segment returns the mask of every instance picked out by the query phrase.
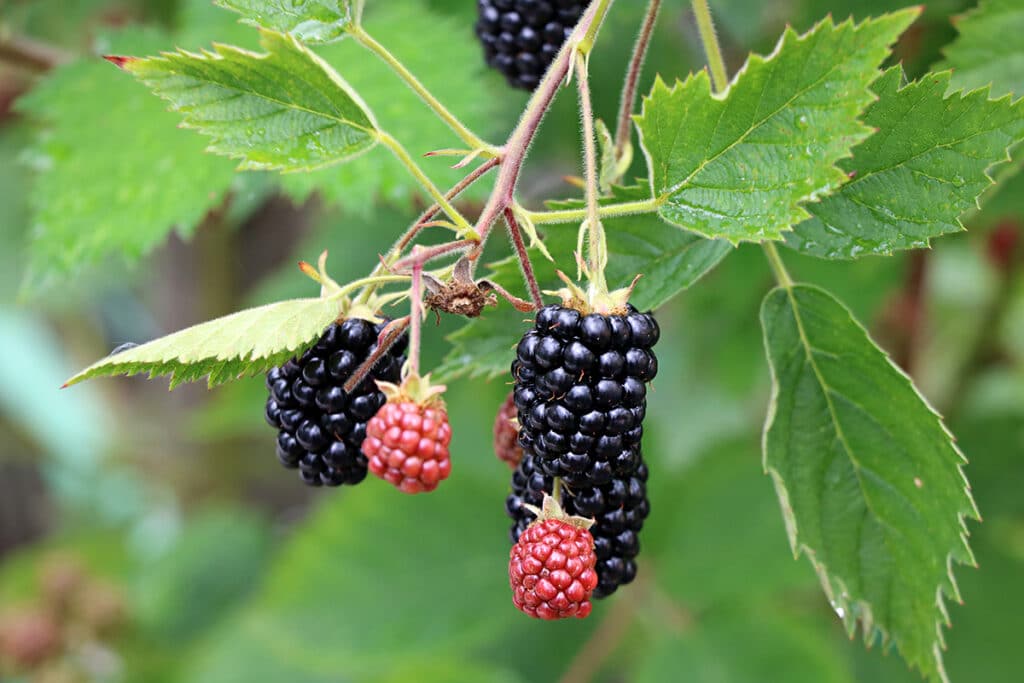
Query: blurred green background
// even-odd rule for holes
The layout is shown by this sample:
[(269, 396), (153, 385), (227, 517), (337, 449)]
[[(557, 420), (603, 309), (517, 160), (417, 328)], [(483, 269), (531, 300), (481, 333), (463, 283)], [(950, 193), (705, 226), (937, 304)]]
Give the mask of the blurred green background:
[[(579, 622), (535, 623), (512, 608), (507, 585), (507, 469), (491, 452), (491, 425), (508, 387), (503, 381), (457, 380), (447, 394), (455, 432), (452, 479), (431, 496), (404, 497), (375, 479), (346, 490), (312, 491), (277, 465), (259, 377), (214, 390), (189, 385), (169, 394), (164, 381), (101, 380), (59, 392), (62, 380), (122, 342), (145, 340), (252, 304), (314, 293), (294, 264), (329, 248), (335, 279), (358, 278), (424, 204), (382, 149), (356, 164), (303, 176), (235, 175), (232, 162), (202, 154), (203, 139), (177, 126), (160, 101), (96, 56), (111, 51), (148, 54), (177, 46), (194, 49), (216, 41), (254, 46), (256, 34), (204, 0), (0, 0), (0, 401), (0, 643), (25, 655), (20, 666), (0, 653), (3, 683), (181, 682), (196, 683), (455, 681), (639, 681), (835, 683), (917, 680), (896, 655), (848, 641), (808, 562), (791, 556), (773, 488), (761, 469), (759, 439), (770, 388), (756, 313), (772, 278), (758, 249), (744, 248), (662, 310), (661, 371), (651, 397), (645, 451), (651, 467), (652, 515), (642, 537), (640, 578)], [(795, 276), (835, 291), (945, 414), (971, 464), (966, 470), (986, 523), (970, 528), (980, 569), (957, 569), (965, 605), (952, 605), (947, 667), (954, 682), (1003, 682), (1024, 669), (1024, 496), (1024, 288), (1021, 283), (1024, 175), (1016, 175), (965, 220), (969, 232), (939, 240), (933, 250), (832, 264), (783, 253)], [(476, 4), (468, 0), (369, 1), (367, 28), (407, 61), (443, 99), (494, 140), (509, 130), (526, 99), (484, 69), (471, 33)], [(748, 50), (769, 51), (787, 22), (802, 31), (826, 15), (863, 17), (902, 5), (888, 0), (712, 1), (731, 70), (740, 67)], [(322, 51), (371, 103), (379, 118), (415, 153), (451, 144), (450, 135), (379, 65), (345, 44)], [(563, 176), (577, 173), (578, 123), (571, 94), (557, 102), (531, 155), (522, 193), (535, 199), (573, 194)], [(592, 67), (598, 115), (614, 119), (623, 68), (645, 3), (619, 2), (601, 36)], [(675, 78), (701, 66), (700, 46), (684, 2), (667, 2), (645, 74)], [(957, 0), (936, 0), (896, 49), (912, 77), (926, 72), (955, 33), (949, 18), (970, 6)], [(427, 330), (425, 367), (439, 363), (456, 320)], [(458, 179), (435, 166), (439, 183)], [(495, 239), (492, 261), (508, 251)]]

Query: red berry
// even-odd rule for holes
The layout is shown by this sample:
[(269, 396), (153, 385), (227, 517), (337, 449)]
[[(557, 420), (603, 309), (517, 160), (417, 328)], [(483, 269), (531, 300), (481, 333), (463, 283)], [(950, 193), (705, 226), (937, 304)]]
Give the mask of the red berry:
[(451, 466), (448, 447), (451, 440), (451, 428), (444, 408), (421, 405), (413, 401), (387, 402), (368, 423), (362, 450), (367, 457), (369, 470), (406, 493), (410, 494), (433, 491), (450, 474)]
[(518, 442), (518, 431), (512, 420), (517, 418), (517, 410), (514, 400), (514, 394), (510, 393), (498, 411), (493, 430), (495, 452), (498, 458), (506, 463), (513, 469), (517, 467), (523, 456), (523, 451)]
[(524, 531), (510, 552), (509, 575), (515, 607), (532, 617), (548, 620), (572, 617), (583, 618), (590, 614), (592, 607), (590, 600), (591, 593), (598, 584), (593, 539), (589, 531), (564, 519), (550, 518), (536, 521)]

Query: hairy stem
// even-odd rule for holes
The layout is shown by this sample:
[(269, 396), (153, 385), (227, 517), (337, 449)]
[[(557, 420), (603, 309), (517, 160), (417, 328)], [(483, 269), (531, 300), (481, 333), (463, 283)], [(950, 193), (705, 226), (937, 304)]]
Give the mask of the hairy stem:
[(412, 268), (410, 325), (410, 338), (408, 362), (410, 376), (415, 377), (419, 376), (419, 367), (423, 314), (423, 304), (422, 300), (423, 290), (423, 260), (419, 258), (421, 250), (417, 248), (412, 252), (415, 259)]
[[(519, 209), (535, 224), (568, 223), (582, 221), (588, 217), (588, 208), (573, 209), (546, 211), (529, 211), (525, 209)], [(600, 217), (615, 217), (645, 213), (649, 213), (657, 211), (660, 204), (656, 199), (645, 200), (615, 204), (599, 205), (597, 210)]]
[(375, 54), (391, 68), (456, 134), (460, 139), (472, 149), (480, 149), (490, 156), (496, 156), (501, 152), (497, 148), (483, 140), (472, 131), (453, 114), (393, 55), (370, 35), (360, 26), (356, 25), (349, 29), (350, 34), (362, 45)]
[(576, 74), (583, 134), (583, 154), (586, 189), (588, 244), (588, 278), (598, 294), (608, 293), (604, 272), (607, 256), (605, 236), (598, 209), (598, 185), (597, 158), (593, 110), (590, 91), (587, 58), (582, 52), (577, 52), (576, 61)]
[(515, 216), (514, 210), (510, 207), (505, 207), (504, 214), (510, 237), (516, 252), (524, 277), (525, 282), (530, 293), (531, 299), (536, 309), (543, 307), (543, 301), (540, 288), (536, 278), (530, 258), (526, 248), (521, 229)]
[(476, 239), (477, 234), (468, 222), (451, 204), (445, 195), (441, 192), (404, 148), (399, 141), (389, 134), (384, 132), (379, 132), (378, 137), (381, 143), (388, 147), (403, 164), (411, 174), (434, 199), (440, 208), (448, 215), (458, 228), (458, 233), (470, 239)]
[(713, 84), (716, 92), (723, 92), (728, 87), (728, 79), (726, 67), (711, 15), (707, 0), (692, 0), (692, 5), (699, 33), (707, 56)]
[(411, 266), (414, 268), (417, 263), (422, 265), (434, 259), (453, 253), (465, 250), (475, 245), (476, 242), (471, 240), (460, 240), (429, 247), (418, 247), (412, 255), (395, 263), (393, 267), (397, 271), (401, 271)]
[(351, 393), (369, 373), (372, 369), (397, 341), (410, 325), (410, 318), (406, 317), (395, 322), (387, 331), (383, 338), (379, 340), (376, 350), (357, 368), (343, 386), (343, 390), (347, 393)]
[(637, 90), (643, 66), (659, 13), (662, 0), (650, 0), (646, 14), (637, 39), (627, 72), (622, 93), (615, 138), (615, 153), (616, 159), (621, 159), (630, 144), (632, 128), (632, 117), (636, 104)]

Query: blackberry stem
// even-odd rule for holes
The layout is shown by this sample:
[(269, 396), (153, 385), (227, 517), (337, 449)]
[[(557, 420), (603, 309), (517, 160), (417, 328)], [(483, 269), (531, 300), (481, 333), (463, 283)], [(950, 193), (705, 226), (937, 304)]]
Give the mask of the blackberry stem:
[(562, 498), (563, 486), (562, 481), (560, 477), (554, 477), (553, 482), (552, 498), (562, 506)]
[[(581, 221), (587, 218), (588, 208), (545, 211), (531, 211), (519, 208), (534, 224), (571, 223)], [(613, 217), (656, 212), (661, 202), (657, 199), (651, 199), (598, 206), (598, 215), (602, 217)]]
[(409, 374), (414, 377), (419, 377), (419, 366), (423, 315), (422, 297), (423, 291), (423, 283), (422, 279), (424, 259), (422, 257), (424, 250), (418, 246), (413, 249), (412, 281), (411, 285), (410, 340), (408, 357), (409, 369)]
[(454, 222), (457, 227), (459, 236), (470, 239), (479, 239), (477, 233), (464, 217), (452, 206), (448, 200), (413, 159), (397, 139), (385, 132), (381, 131), (377, 133), (379, 141), (390, 149), (396, 157), (407, 169), (410, 173), (435, 200), (438, 205)]
[(458, 137), (474, 150), (478, 149), (488, 156), (495, 157), (500, 155), (501, 150), (481, 139), (444, 106), (394, 55), (378, 42), (359, 25), (354, 23), (347, 31), (359, 43), (371, 51), (384, 62), (426, 103), (429, 108), (455, 132)]
[(543, 307), (543, 301), (539, 284), (536, 278), (530, 258), (525, 245), (521, 229), (515, 216), (515, 212), (512, 207), (506, 207), (504, 213), (510, 237), (516, 251), (531, 298), (534, 307), (538, 310)]
[(714, 26), (709, 6), (707, 0), (692, 0), (692, 5), (698, 29), (708, 61), (713, 84), (716, 93), (720, 93), (728, 87), (728, 75), (721, 49)]
[(580, 50), (576, 55), (576, 74), (583, 131), (583, 151), (586, 188), (587, 213), (586, 224), (588, 232), (587, 254), (588, 258), (587, 277), (591, 284), (591, 296), (602, 296), (608, 293), (604, 270), (607, 263), (607, 252), (606, 237), (600, 218), (598, 202), (598, 183), (597, 160), (593, 110), (590, 91), (587, 56)]
[(650, 0), (646, 14), (637, 39), (627, 72), (622, 93), (615, 139), (615, 160), (621, 160), (631, 144), (632, 120), (632, 114), (635, 109), (638, 84), (646, 56), (660, 10), (661, 0)]

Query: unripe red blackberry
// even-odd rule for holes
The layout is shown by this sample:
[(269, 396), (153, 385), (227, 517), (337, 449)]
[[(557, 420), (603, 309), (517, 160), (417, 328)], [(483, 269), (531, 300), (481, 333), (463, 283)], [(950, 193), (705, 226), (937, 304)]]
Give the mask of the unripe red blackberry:
[(405, 493), (413, 494), (433, 491), (451, 472), (449, 445), (453, 434), (441, 395), (446, 387), (430, 385), (429, 377), (421, 377), (411, 374), (399, 385), (387, 382), (378, 382), (388, 401), (368, 423), (362, 451), (369, 460), (369, 470)]
[(545, 620), (551, 620), (571, 617), (584, 618), (590, 614), (592, 608), (589, 598), (599, 582), (595, 568), (594, 541), (587, 529), (592, 521), (566, 514), (554, 499), (549, 496), (544, 498), (543, 509), (532, 508), (538, 517), (520, 536), (510, 552), (509, 579), (515, 606), (528, 615)]
[(398, 381), (408, 337), (401, 337), (380, 359), (365, 379), (349, 394), (342, 387), (364, 361), (376, 352), (378, 339), (387, 323), (375, 324), (359, 318), (349, 318), (328, 328), (317, 343), (302, 355), (267, 373), (267, 385), (270, 393), (265, 412), (268, 423), (278, 429), (277, 456), (284, 468), (298, 469), (301, 480), (311, 486), (335, 486), (360, 483), (367, 474), (367, 460), (360, 450), (366, 434), (366, 424), (386, 402), (385, 397), (374, 381)]
[(514, 469), (522, 459), (523, 452), (518, 443), (518, 426), (512, 421), (517, 419), (517, 412), (514, 400), (514, 394), (510, 393), (499, 409), (495, 421), (493, 432), (493, 440), (495, 453), (498, 458)]
[(478, 20), (475, 27), (476, 34), (483, 48), (486, 63), (501, 72), (513, 87), (532, 91), (538, 84), (580, 18), (589, 3), (583, 0), (478, 0)]

